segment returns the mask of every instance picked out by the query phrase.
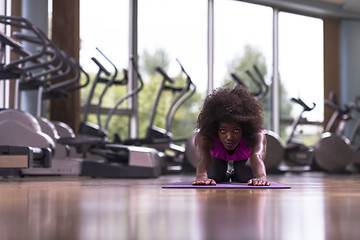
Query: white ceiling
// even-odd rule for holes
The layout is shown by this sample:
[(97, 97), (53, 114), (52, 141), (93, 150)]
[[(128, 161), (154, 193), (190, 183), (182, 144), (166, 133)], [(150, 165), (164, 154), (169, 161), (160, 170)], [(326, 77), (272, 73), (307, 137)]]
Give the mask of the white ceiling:
[(268, 6), (276, 7), (280, 10), (309, 15), (320, 17), (331, 17), (351, 19), (355, 19), (360, 20), (360, 0), (243, 0), (250, 3), (256, 3)]

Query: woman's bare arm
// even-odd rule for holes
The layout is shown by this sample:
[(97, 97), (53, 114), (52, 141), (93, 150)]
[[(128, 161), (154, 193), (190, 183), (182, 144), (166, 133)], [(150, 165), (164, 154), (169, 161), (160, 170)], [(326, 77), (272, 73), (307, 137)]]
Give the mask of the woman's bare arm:
[(213, 144), (211, 140), (207, 137), (200, 134), (197, 134), (195, 138), (195, 149), (197, 161), (198, 161), (198, 165), (196, 171), (196, 178), (193, 182), (192, 184), (195, 185), (216, 185), (216, 184), (215, 180), (211, 179), (208, 178), (207, 171), (209, 168), (211, 161), (210, 150)]
[(255, 178), (249, 180), (248, 183), (250, 185), (270, 185), (270, 184), (267, 179), (265, 166), (264, 161), (266, 154), (266, 148), (267, 142), (265, 134), (263, 132), (259, 132), (256, 136), (256, 143), (254, 147), (252, 148), (252, 152), (250, 158), (250, 165), (255, 175)]

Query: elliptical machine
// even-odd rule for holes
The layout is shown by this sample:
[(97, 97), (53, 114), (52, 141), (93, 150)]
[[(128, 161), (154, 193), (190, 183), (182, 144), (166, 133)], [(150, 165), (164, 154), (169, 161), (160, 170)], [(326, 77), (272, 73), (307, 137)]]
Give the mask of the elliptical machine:
[[(130, 178), (138, 178), (136, 177), (147, 178), (158, 177), (161, 173), (160, 164), (160, 160), (162, 156), (156, 149), (147, 147), (133, 146), (109, 142), (107, 139), (107, 130), (103, 131), (103, 128), (97, 127), (96, 131), (92, 131), (95, 136), (88, 135), (75, 138), (62, 138), (58, 141), (63, 144), (67, 144), (78, 149), (79, 152), (86, 152), (101, 157), (101, 159), (83, 159), (82, 166), (81, 176), (101, 177)], [(134, 59), (130, 58), (131, 63), (138, 76), (140, 83), (138, 87), (125, 95), (122, 99), (125, 100), (138, 93), (142, 88), (142, 79)], [(100, 63), (97, 63), (103, 71), (104, 69)], [(100, 135), (96, 136), (99, 132), (98, 129), (101, 129)], [(106, 133), (105, 136), (101, 133)]]
[[(126, 86), (128, 83), (128, 71), (125, 69), (123, 69), (123, 78), (117, 80), (118, 74), (118, 70), (114, 63), (98, 48), (95, 49), (111, 64), (114, 69), (114, 73), (112, 75), (101, 63), (97, 58), (93, 57), (90, 59), (98, 66), (98, 71), (96, 75), (88, 96), (87, 101), (85, 105), (83, 115), (83, 119), (80, 124), (79, 130), (79, 134), (84, 136), (105, 137), (108, 135), (108, 129), (107, 125), (103, 128), (100, 118), (101, 113), (100, 112), (102, 102), (105, 95), (111, 86)], [(99, 83), (106, 85), (105, 86), (100, 96), (96, 109), (97, 124), (90, 123), (88, 120), (91, 103), (94, 96), (95, 90)], [(135, 93), (126, 94), (122, 99), (122, 101), (126, 100), (134, 95), (138, 92), (142, 90), (142, 81), (140, 81), (140, 87), (135, 89)]]
[[(186, 148), (176, 144), (176, 142), (186, 141), (188, 138), (180, 139), (175, 139), (172, 134), (172, 124), (174, 116), (177, 111), (185, 101), (189, 99), (196, 91), (196, 87), (182, 65), (178, 59), (176, 59), (180, 67), (182, 72), (186, 77), (186, 85), (182, 87), (177, 87), (171, 86), (176, 82), (160, 67), (156, 67), (156, 71), (161, 74), (163, 78), (157, 93), (152, 110), (150, 119), (145, 138), (129, 139), (122, 141), (123, 144), (128, 145), (145, 146), (157, 149), (157, 150), (166, 154), (161, 164), (163, 173), (176, 172), (191, 171), (192, 169), (185, 157)], [(159, 127), (154, 125), (154, 122), (157, 111), (159, 105), (160, 99), (165, 91), (168, 91), (176, 94), (169, 106), (165, 121), (165, 129)]]

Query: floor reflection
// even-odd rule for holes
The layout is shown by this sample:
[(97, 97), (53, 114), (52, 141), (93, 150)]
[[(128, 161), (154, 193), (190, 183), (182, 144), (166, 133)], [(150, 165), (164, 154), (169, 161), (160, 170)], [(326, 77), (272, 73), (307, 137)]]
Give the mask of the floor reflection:
[(79, 229), (80, 221), (78, 213), (79, 208), (77, 199), (79, 195), (78, 191), (74, 191), (74, 189), (65, 185), (52, 184), (39, 182), (29, 184), (25, 182), (16, 182), (11, 184), (7, 187), (1, 186), (0, 207), (0, 239), (77, 239), (79, 235)]
[(275, 201), (278, 201), (278, 206), (274, 218), (280, 224), (276, 227), (277, 231), (277, 235), (282, 239), (292, 239), (296, 240), (311, 239), (325, 239), (324, 218), (324, 198), (321, 192), (309, 196), (307, 192), (300, 193), (296, 196), (289, 197), (288, 195), (282, 195)]
[(94, 191), (87, 191), (82, 194), (82, 208), (81, 215), (82, 223), (81, 228), (82, 239), (91, 239), (96, 235), (95, 239), (136, 239), (168, 239), (170, 235), (176, 237), (173, 239), (199, 239), (196, 235), (196, 230), (195, 217), (196, 211), (195, 192), (174, 192), (158, 191), (162, 188), (151, 188), (138, 186), (118, 189), (118, 191), (110, 190), (105, 188)]
[(266, 206), (267, 192), (270, 191), (266, 189), (252, 190), (228, 190), (224, 189), (220, 190), (214, 189), (209, 190), (202, 190), (197, 192), (198, 216), (198, 223), (201, 233), (202, 239), (264, 239), (266, 224), (265, 212)]
[(164, 189), (160, 187), (174, 181), (192, 180), (189, 176), (177, 177), (167, 176), (156, 179), (100, 179), (78, 178), (29, 178), (10, 180), (0, 180), (0, 239), (83, 239), (87, 240), (98, 239), (177, 239), (181, 240), (240, 239), (357, 239), (360, 234), (359, 224), (360, 220), (360, 183), (358, 175), (322, 176), (324, 175), (288, 175), (272, 177), (272, 181), (290, 185), (291, 189)]

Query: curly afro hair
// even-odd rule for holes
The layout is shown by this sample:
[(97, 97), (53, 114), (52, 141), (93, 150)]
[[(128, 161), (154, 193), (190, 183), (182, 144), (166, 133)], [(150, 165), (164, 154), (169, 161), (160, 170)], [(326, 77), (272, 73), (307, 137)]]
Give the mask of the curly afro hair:
[(243, 129), (244, 135), (251, 145), (252, 136), (263, 128), (263, 109), (261, 103), (255, 100), (253, 96), (243, 87), (239, 86), (232, 89), (228, 88), (220, 88), (215, 90), (205, 98), (202, 109), (198, 117), (197, 126), (199, 133), (210, 138), (216, 136), (218, 132), (218, 127), (220, 122), (235, 122), (241, 125)]

